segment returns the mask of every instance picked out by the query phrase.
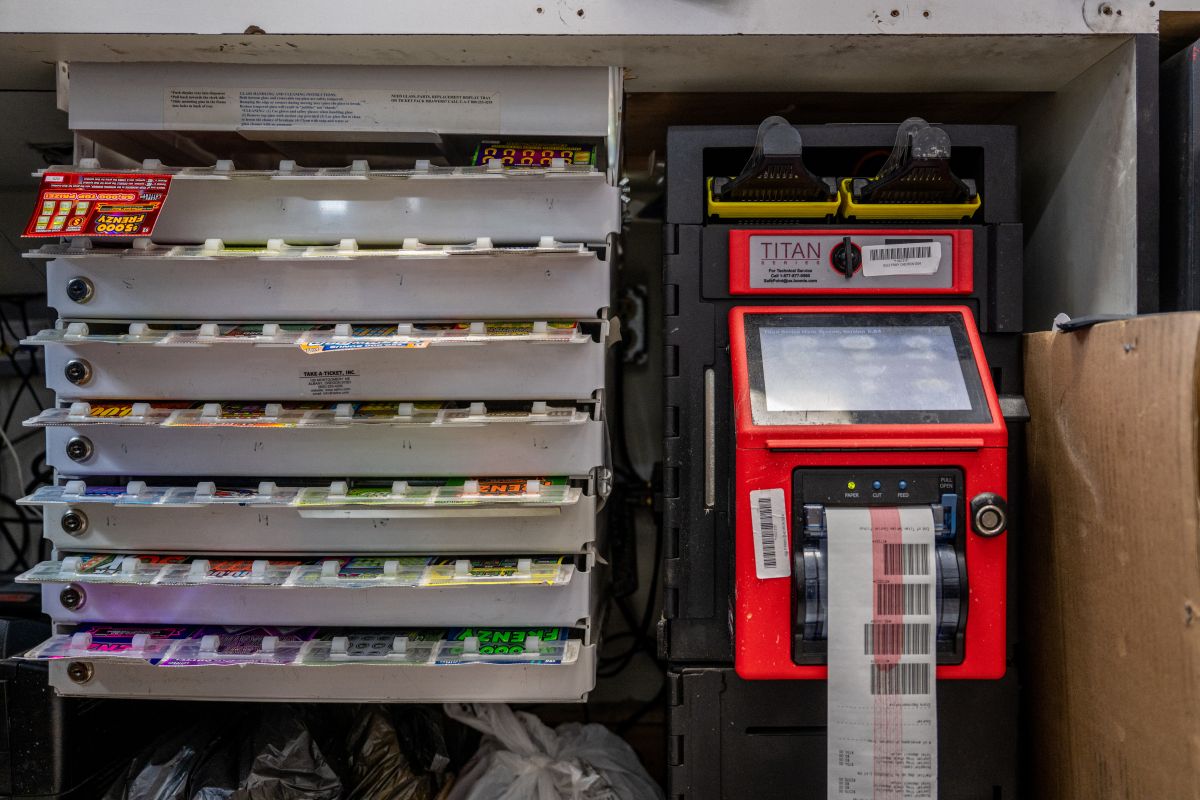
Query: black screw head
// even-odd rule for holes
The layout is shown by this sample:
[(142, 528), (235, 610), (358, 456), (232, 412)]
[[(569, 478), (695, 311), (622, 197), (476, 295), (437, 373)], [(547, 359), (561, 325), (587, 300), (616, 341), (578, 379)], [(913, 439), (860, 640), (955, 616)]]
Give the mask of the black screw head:
[(95, 290), (94, 284), (87, 278), (80, 276), (76, 276), (68, 281), (66, 285), (66, 292), (69, 299), (76, 303), (82, 304), (87, 302), (94, 296)]
[(90, 363), (83, 359), (73, 359), (64, 366), (64, 375), (73, 385), (82, 385), (87, 383), (92, 378), (92, 369)]
[(92, 443), (87, 437), (77, 436), (69, 440), (65, 448), (65, 452), (70, 459), (76, 462), (82, 462), (90, 458), (94, 451)]
[(73, 508), (67, 510), (63, 515), (60, 521), (60, 525), (65, 532), (74, 536), (79, 536), (86, 532), (88, 524), (88, 520), (86, 515), (83, 511)]
[(73, 585), (67, 585), (60, 593), (60, 603), (62, 607), (69, 611), (76, 611), (83, 607), (86, 600), (86, 596), (82, 589)]

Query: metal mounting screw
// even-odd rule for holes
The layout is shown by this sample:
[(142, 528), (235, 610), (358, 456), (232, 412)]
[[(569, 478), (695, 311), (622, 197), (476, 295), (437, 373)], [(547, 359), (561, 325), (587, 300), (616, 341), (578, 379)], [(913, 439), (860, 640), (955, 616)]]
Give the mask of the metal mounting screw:
[(94, 449), (92, 442), (89, 438), (82, 436), (76, 436), (69, 440), (65, 448), (65, 452), (70, 459), (76, 462), (83, 462), (92, 456)]
[(80, 609), (84, 606), (86, 600), (86, 596), (82, 589), (74, 585), (67, 585), (60, 593), (60, 603), (62, 607), (69, 611), (76, 611)]
[(85, 277), (77, 276), (70, 279), (66, 285), (66, 292), (69, 299), (80, 304), (86, 303), (94, 296), (95, 288), (91, 280)]
[(94, 674), (94, 668), (89, 662), (73, 661), (67, 665), (67, 674), (69, 679), (75, 683), (80, 684), (84, 684), (91, 680)]
[(83, 385), (90, 381), (92, 374), (92, 369), (90, 363), (83, 359), (73, 359), (64, 366), (64, 374), (68, 381), (76, 385)]
[(61, 517), (60, 524), (63, 530), (67, 533), (73, 536), (81, 536), (87, 531), (88, 523), (88, 519), (85, 513), (79, 509), (70, 508)]

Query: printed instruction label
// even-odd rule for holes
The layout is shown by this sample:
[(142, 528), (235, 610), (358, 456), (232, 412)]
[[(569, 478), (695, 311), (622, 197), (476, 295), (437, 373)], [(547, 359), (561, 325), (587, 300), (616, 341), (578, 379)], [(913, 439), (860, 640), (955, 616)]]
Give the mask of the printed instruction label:
[(383, 90), (174, 87), (164, 89), (164, 126), (169, 129), (216, 130), (266, 130), (295, 129), (311, 131), (371, 131), (375, 130), (460, 132), (500, 129), (500, 93), (423, 89), (389, 89)]
[(828, 537), (828, 734), (827, 767), (829, 800), (937, 800), (936, 663), (935, 615), (937, 603), (933, 516), (929, 507), (830, 508), (826, 509)]
[(864, 246), (861, 253), (863, 275), (869, 277), (897, 275), (932, 275), (937, 272), (941, 262), (941, 243), (935, 241), (915, 242)]
[(791, 565), (785, 496), (782, 488), (749, 491), (749, 498), (755, 556), (756, 575), (759, 579), (788, 577), (791, 573)]
[(300, 371), (299, 377), (300, 389), (307, 395), (313, 397), (339, 397), (351, 395), (359, 375), (358, 370), (350, 369), (306, 369)]

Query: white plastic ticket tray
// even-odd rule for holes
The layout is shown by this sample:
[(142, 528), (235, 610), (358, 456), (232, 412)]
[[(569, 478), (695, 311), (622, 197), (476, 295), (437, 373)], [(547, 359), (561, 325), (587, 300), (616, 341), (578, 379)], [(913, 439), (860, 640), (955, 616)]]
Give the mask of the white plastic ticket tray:
[(466, 167), (437, 167), (425, 162), (410, 170), (372, 170), (364, 160), (337, 169), (306, 169), (286, 160), (275, 170), (236, 170), (227, 160), (206, 168), (172, 168), (151, 162), (136, 170), (105, 169), (87, 160), (76, 167), (51, 167), (48, 172), (89, 172), (172, 175), (171, 185), (152, 235), (154, 242), (168, 244), (198, 244), (213, 238), (229, 243), (262, 243), (274, 237), (295, 244), (327, 245), (351, 238), (364, 245), (397, 245), (410, 238), (439, 243), (467, 243), (484, 236), (499, 244), (527, 245), (548, 234), (562, 241), (601, 243), (620, 229), (620, 188), (609, 184), (606, 173), (589, 166), (565, 165), (542, 168)]
[[(421, 487), (431, 500), (403, 502), (400, 493), (368, 503), (352, 494), (330, 497), (330, 489), (262, 486), (252, 491), (209, 484), (198, 486), (151, 487), (154, 497), (145, 502), (136, 483), (131, 487), (88, 486), (79, 480), (64, 485), (43, 487), (20, 503), (43, 507), (44, 535), (59, 550), (86, 549), (119, 552), (190, 552), (267, 554), (282, 553), (505, 553), (578, 553), (596, 540), (597, 496), (574, 486), (542, 488), (536, 500), (516, 492), (503, 496), (454, 492), (448, 502), (438, 502), (437, 495), (451, 489)], [(323, 495), (324, 506), (307, 499)]]
[[(196, 487), (179, 487), (172, 500), (148, 504), (121, 500), (131, 495), (112, 495), (108, 487), (86, 487), (78, 480), (64, 486), (43, 487), (21, 503), (42, 506), (44, 536), (58, 549), (90, 548), (109, 552), (316, 553), (516, 553), (577, 553), (596, 540), (596, 496), (573, 486), (562, 498), (542, 503), (477, 498), (439, 505), (376, 504), (306, 505), (260, 503), (256, 497), (241, 502), (196, 499)], [(229, 494), (231, 489), (214, 487), (214, 494)], [(64, 492), (73, 483), (78, 492)]]
[(225, 424), (147, 424), (81, 421), (47, 426), (46, 432), (46, 463), (64, 474), (80, 477), (107, 475), (257, 475), (277, 477), (389, 477), (400, 475), (453, 476), (472, 474), (586, 475), (604, 462), (604, 422), (574, 409), (568, 416), (511, 418), (479, 416), (444, 424), (415, 422), (297, 425), (247, 420)]
[(288, 325), (237, 326), (206, 323), (181, 331), (135, 323), (112, 333), (77, 322), (24, 340), (31, 345), (45, 345), (47, 384), (63, 400), (127, 399), (268, 400), (340, 399), (366, 401), (403, 398), (448, 400), (587, 399), (604, 386), (604, 368), (609, 322), (596, 320), (571, 325), (540, 320), (527, 323), (468, 323), (452, 332), (408, 323), (376, 326), (381, 335), (361, 334), (363, 326), (329, 325), (319, 332), (297, 332)]
[(473, 664), (571, 664), (577, 659), (580, 644), (585, 641), (589, 631), (560, 626), (516, 627), (502, 626), (373, 628), (363, 627), (185, 625), (164, 624), (134, 625), (95, 623), (62, 628), (60, 632), (18, 656), (21, 660), (49, 662), (70, 658), (86, 658), (100, 661), (141, 662), (166, 669), (203, 666), (292, 665), (329, 666), (378, 663), (419, 667)]
[(478, 402), (383, 401), (363, 403), (356, 402), (312, 401), (275, 403), (253, 402), (124, 401), (91, 403), (78, 400), (67, 406), (45, 409), (23, 424), (31, 427), (72, 426), (186, 427), (231, 428), (248, 427), (271, 428), (342, 429), (360, 426), (400, 427), (407, 429), (458, 429), (490, 424), (518, 423), (539, 424), (582, 424), (588, 420), (592, 409), (572, 403), (541, 401), (494, 403)]
[(143, 660), (78, 657), (65, 657), (49, 662), (50, 683), (60, 695), (71, 696), (129, 698), (333, 702), (582, 702), (595, 685), (598, 644), (583, 644), (572, 641), (558, 663), (492, 663), (420, 664), (349, 661), (335, 664), (253, 664), (175, 667), (160, 667)]
[(453, 626), (467, 619), (486, 626), (515, 626), (536, 619), (543, 625), (575, 626), (588, 619), (599, 589), (595, 564), (574, 570), (567, 581), (558, 585), (512, 584), (482, 581), (430, 586), (397, 584), (366, 586), (363, 581), (334, 581), (321, 586), (319, 576), (309, 585), (287, 587), (218, 581), (195, 585), (92, 583), (45, 583), (42, 587), (42, 609), (55, 623), (96, 623), (202, 625), (218, 620), (225, 625), (385, 626), (400, 623), (415, 626)]
[(290, 246), (277, 239), (257, 247), (227, 247), (218, 239), (194, 246), (161, 246), (139, 239), (131, 249), (92, 247), (89, 240), (74, 240), (68, 245), (46, 245), (25, 256), (47, 259), (48, 303), (67, 319), (130, 318), (199, 319), (218, 311), (230, 319), (302, 320), (352, 316), (383, 319), (392, 316), (438, 318), (537, 316), (593, 318), (609, 305), (610, 246), (601, 254), (580, 244), (563, 244), (546, 235), (528, 247), (499, 247), (485, 238), (466, 245), (425, 245), (413, 239), (396, 249), (360, 248), (353, 239), (322, 247)]
[(349, 589), (478, 587), (483, 586), (566, 586), (577, 572), (574, 556), (553, 555), (491, 556), (464, 555), (457, 557), (436, 556), (366, 555), (359, 556), (259, 557), (147, 553), (123, 554), (88, 552), (59, 553), (59, 559), (40, 562), (16, 578), (19, 583), (140, 586), (144, 587), (229, 586), (298, 589), (308, 588)]

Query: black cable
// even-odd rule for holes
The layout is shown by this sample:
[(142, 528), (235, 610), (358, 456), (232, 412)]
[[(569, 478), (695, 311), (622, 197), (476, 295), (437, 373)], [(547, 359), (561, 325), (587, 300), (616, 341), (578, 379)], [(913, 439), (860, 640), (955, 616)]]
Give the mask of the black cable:
[(19, 307), (24, 331), (26, 337), (32, 336), (32, 333), (28, 313), (27, 303), (25, 298), (21, 298), (19, 301)]
[(15, 358), (13, 358), (10, 351), (9, 358), (14, 370), (22, 380), (14, 394), (3, 422), (3, 429), (7, 432), (18, 407), (20, 397), (23, 392), (28, 392), (33, 399), (40, 405), (40, 401), (36, 398), (36, 393), (31, 384), (31, 376), (23, 372), (19, 367)]
[(665, 680), (654, 697), (644, 703), (629, 716), (613, 728), (614, 732), (619, 736), (623, 736), (636, 725), (639, 720), (656, 707), (662, 706), (665, 702), (666, 698), (667, 685)]
[(6, 495), (0, 494), (0, 503), (12, 508), (21, 522), (22, 534), (22, 543), (18, 543), (11, 534), (7, 525), (0, 526), (0, 534), (13, 551), (14, 555), (13, 562), (6, 571), (28, 570), (31, 566), (26, 558), (26, 550), (33, 538), (32, 522), (25, 514), (24, 509), (11, 498)]
[[(22, 393), (28, 393), (39, 410), (44, 410), (44, 406), (31, 380), (40, 374), (38, 367), (35, 348), (19, 346), (20, 338), (10, 324), (6, 315), (0, 309), (0, 348), (3, 348), (15, 375), (21, 380), (13, 395), (12, 400), (3, 422), (3, 430), (7, 432), (18, 407)], [(29, 371), (23, 369), (16, 355), (24, 351), (29, 357)], [(13, 347), (8, 347), (5, 331), (14, 339)]]
[(11, 442), (15, 446), (43, 433), (43, 429), (39, 428), (34, 428), (26, 432), (15, 437), (10, 437)]
[(40, 485), (51, 483), (53, 478), (52, 469), (45, 464), (46, 452), (43, 450), (33, 457), (30, 467), (31, 471), (31, 479), (23, 489), (25, 494), (32, 494)]

